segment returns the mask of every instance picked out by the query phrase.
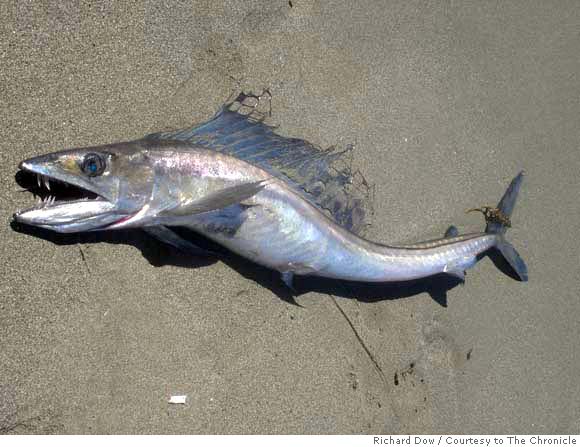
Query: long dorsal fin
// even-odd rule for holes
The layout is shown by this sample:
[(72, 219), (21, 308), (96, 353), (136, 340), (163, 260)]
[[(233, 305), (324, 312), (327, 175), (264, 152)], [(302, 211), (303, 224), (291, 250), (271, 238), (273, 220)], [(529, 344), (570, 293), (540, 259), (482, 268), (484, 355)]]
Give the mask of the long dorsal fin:
[(148, 139), (179, 140), (236, 157), (260, 167), (276, 177), (285, 179), (291, 187), (328, 214), (339, 224), (358, 234), (365, 225), (365, 216), (369, 198), (368, 187), (364, 179), (357, 183), (350, 167), (338, 167), (338, 162), (351, 148), (341, 151), (332, 149), (323, 150), (302, 139), (288, 138), (275, 133), (272, 127), (256, 117), (255, 106), (246, 104), (249, 99), (260, 100), (255, 96), (241, 93), (234, 101), (226, 103), (211, 120), (202, 124), (179, 130), (158, 133), (147, 136)]

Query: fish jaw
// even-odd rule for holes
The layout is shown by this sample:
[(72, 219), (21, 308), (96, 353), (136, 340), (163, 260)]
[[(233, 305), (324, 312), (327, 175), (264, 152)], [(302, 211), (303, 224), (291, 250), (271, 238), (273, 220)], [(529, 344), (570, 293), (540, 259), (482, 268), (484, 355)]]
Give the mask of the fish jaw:
[(51, 230), (62, 233), (71, 233), (101, 229), (122, 219), (125, 216), (120, 216), (116, 213), (114, 204), (105, 200), (99, 199), (76, 200), (69, 202), (53, 202), (49, 199), (41, 202), (36, 206), (20, 211), (14, 214), (14, 220), (19, 223)]
[[(14, 221), (27, 225), (39, 227), (61, 233), (71, 233), (103, 229), (110, 225), (127, 218), (128, 214), (117, 209), (113, 188), (109, 187), (104, 187), (79, 173), (76, 160), (79, 156), (79, 150), (71, 150), (48, 154), (26, 160), (20, 163), (19, 168), (23, 171), (37, 175), (38, 188), (44, 189), (49, 195), (43, 199), (39, 199), (37, 204), (17, 212), (13, 215)], [(74, 200), (60, 200), (59, 194), (52, 195), (57, 184), (63, 184), (83, 197)]]
[(80, 171), (78, 159), (82, 158), (82, 151), (72, 150), (66, 151), (56, 152), (31, 158), (23, 161), (19, 165), (19, 169), (37, 175), (39, 188), (43, 186), (50, 191), (50, 180), (55, 181), (76, 187), (91, 193), (111, 202), (115, 201), (115, 195), (111, 188), (105, 188), (100, 184), (96, 183), (86, 176)]

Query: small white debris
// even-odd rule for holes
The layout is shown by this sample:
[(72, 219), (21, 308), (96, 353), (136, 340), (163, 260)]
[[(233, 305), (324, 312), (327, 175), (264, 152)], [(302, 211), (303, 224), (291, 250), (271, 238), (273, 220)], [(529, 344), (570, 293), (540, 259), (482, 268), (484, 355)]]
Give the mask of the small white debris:
[(186, 403), (187, 395), (174, 395), (176, 396), (171, 396), (168, 402), (168, 403), (173, 404), (184, 404)]

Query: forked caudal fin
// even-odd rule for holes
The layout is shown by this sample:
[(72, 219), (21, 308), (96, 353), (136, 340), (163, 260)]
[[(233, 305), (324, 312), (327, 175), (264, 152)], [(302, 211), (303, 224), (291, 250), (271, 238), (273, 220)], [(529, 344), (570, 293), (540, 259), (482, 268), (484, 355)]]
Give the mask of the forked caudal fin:
[(511, 216), (514, 209), (520, 187), (525, 173), (522, 171), (513, 179), (496, 208), (489, 207), (485, 207), (475, 210), (483, 213), (487, 221), (486, 232), (498, 235), (498, 241), (496, 247), (501, 254), (518, 276), (521, 281), (528, 281), (528, 275), (527, 266), (515, 249), (504, 237), (507, 230), (511, 225)]

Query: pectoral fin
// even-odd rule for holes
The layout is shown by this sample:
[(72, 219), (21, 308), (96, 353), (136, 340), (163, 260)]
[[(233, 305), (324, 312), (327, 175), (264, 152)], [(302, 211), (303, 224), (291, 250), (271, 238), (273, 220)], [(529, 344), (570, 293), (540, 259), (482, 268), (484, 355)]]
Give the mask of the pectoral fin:
[(198, 200), (184, 204), (182, 203), (170, 209), (166, 209), (160, 213), (161, 215), (182, 216), (203, 213), (220, 209), (242, 202), (250, 198), (263, 189), (266, 185), (268, 180), (262, 180), (260, 181), (240, 184), (211, 193), (204, 197)]
[(462, 282), (463, 284), (465, 281), (466, 272), (462, 270), (449, 270), (444, 273), (446, 273), (456, 278)]
[(443, 272), (452, 276), (453, 276), (463, 282), (465, 282), (465, 278), (466, 270), (472, 267), (476, 264), (477, 259), (474, 257), (469, 257), (467, 258), (460, 258), (450, 262), (444, 267)]
[(200, 256), (208, 256), (215, 255), (215, 253), (204, 249), (183, 238), (167, 227), (161, 225), (157, 226), (143, 227), (143, 230), (160, 241), (169, 245), (185, 253)]

